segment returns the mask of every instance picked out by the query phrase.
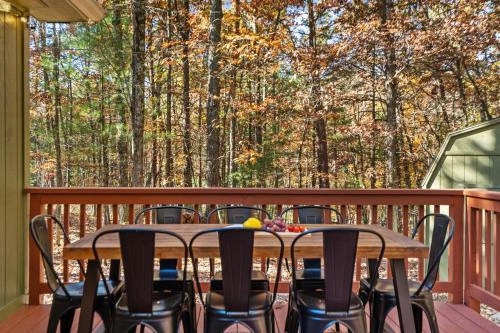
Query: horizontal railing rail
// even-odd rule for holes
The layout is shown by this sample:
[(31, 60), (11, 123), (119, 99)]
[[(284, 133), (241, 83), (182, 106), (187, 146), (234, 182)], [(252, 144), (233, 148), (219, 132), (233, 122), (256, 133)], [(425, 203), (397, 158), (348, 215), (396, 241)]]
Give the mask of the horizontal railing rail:
[(466, 220), (466, 241), (465, 254), (466, 266), (464, 291), (466, 304), (470, 307), (478, 311), (480, 310), (480, 304), (483, 303), (500, 311), (500, 198), (500, 192), (495, 192), (480, 190), (465, 190), (467, 219)]
[[(27, 188), (30, 218), (42, 212), (58, 214), (74, 240), (98, 229), (107, 223), (133, 223), (136, 211), (141, 208), (161, 204), (189, 205), (204, 215), (217, 205), (238, 204), (259, 206), (269, 211), (275, 216), (288, 206), (310, 204), (331, 206), (340, 210), (349, 223), (357, 224), (366, 223), (380, 224), (407, 235), (411, 232), (413, 226), (419, 218), (430, 212), (441, 212), (450, 214), (455, 220), (457, 225), (455, 235), (450, 247), (446, 274), (437, 282), (434, 291), (448, 293), (450, 302), (463, 303), (463, 234), (464, 198), (462, 190), (449, 190), (357, 189), (266, 189), (244, 188)], [(49, 291), (43, 279), (39, 253), (30, 240), (29, 255), (29, 304), (39, 304), (40, 295)], [(68, 281), (73, 275), (67, 261), (62, 261), (63, 278)], [(424, 273), (424, 258), (417, 258), (416, 275), (421, 279)], [(358, 260), (355, 279), (359, 280), (362, 273), (362, 265)], [(425, 231), (420, 229), (417, 238), (423, 242), (427, 241)], [(192, 223), (201, 223), (196, 218)], [(295, 213), (292, 220), (298, 219)], [(151, 216), (146, 216), (147, 223)], [(389, 269), (387, 276), (392, 275)]]

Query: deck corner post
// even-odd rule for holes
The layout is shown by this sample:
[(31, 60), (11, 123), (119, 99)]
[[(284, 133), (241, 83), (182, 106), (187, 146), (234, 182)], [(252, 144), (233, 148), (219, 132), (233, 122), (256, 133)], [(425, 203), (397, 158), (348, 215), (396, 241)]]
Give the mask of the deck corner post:
[[(29, 252), (28, 263), (29, 267), (28, 284), (29, 301), (29, 305), (39, 305), (40, 301), (41, 269), (41, 259), (38, 250), (34, 241), (30, 236), (29, 238)], [(34, 194), (32, 193), (28, 195), (29, 219), (28, 224), (31, 220), (33, 218), (41, 212), (41, 199), (39, 194)]]

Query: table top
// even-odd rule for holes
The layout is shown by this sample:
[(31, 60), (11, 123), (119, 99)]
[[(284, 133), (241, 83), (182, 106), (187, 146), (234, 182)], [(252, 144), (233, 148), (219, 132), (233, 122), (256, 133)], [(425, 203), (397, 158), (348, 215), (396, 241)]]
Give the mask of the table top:
[[(92, 243), (94, 239), (100, 232), (122, 228), (145, 228), (171, 231), (177, 233), (188, 243), (197, 232), (213, 228), (220, 228), (226, 226), (219, 224), (163, 224), (141, 225), (116, 224), (106, 226), (94, 233), (88, 234), (74, 243), (64, 246), (63, 259), (93, 259)], [(415, 258), (428, 256), (428, 247), (421, 243), (408, 237), (378, 225), (322, 224), (323, 225), (305, 225), (307, 229), (322, 228), (341, 228), (358, 227), (379, 232), (386, 241), (385, 258)], [(159, 258), (176, 258), (183, 257), (184, 250), (180, 242), (172, 237), (162, 234), (156, 234), (155, 256)], [(318, 233), (303, 237), (296, 245), (296, 257), (315, 258), (322, 256), (323, 246), (322, 236)], [(279, 253), (279, 241), (267, 233), (256, 232), (254, 243), (254, 257), (277, 257)], [(196, 257), (219, 257), (218, 239), (216, 233), (210, 233), (200, 237), (196, 240), (193, 248)], [(104, 259), (120, 259), (120, 248), (117, 234), (112, 234), (101, 237), (97, 244), (97, 247), (100, 257)], [(357, 257), (374, 258), (378, 256), (380, 249), (380, 242), (374, 234), (360, 233), (357, 252)], [(284, 257), (290, 257), (291, 243), (297, 234), (282, 236), (285, 246)]]

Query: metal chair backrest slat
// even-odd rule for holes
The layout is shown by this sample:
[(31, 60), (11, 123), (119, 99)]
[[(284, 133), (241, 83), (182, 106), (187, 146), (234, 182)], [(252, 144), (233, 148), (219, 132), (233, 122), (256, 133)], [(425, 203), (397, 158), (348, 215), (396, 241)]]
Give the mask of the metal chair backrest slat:
[[(376, 231), (358, 228), (353, 226), (352, 228), (338, 228), (334, 227), (313, 229), (305, 232), (297, 236), (293, 241), (291, 247), (293, 289), (295, 299), (297, 299), (296, 264), (296, 256), (295, 249), (298, 242), (305, 236), (311, 234), (321, 233), (323, 237), (323, 251), (325, 283), (325, 312), (348, 312), (350, 307), (352, 291), (353, 277), (358, 241), (360, 233), (372, 234), (380, 240), (380, 250), (375, 267), (377, 271), (379, 267), (385, 252), (385, 242), (382, 236)], [(377, 277), (375, 274), (370, 280), (370, 286), (368, 297), (370, 297), (374, 287)]]
[[(52, 221), (56, 227), (60, 229), (64, 239), (65, 243), (70, 243), (69, 237), (65, 229), (59, 220), (54, 215), (37, 215), (30, 221), (30, 233), (35, 243), (41, 252), (42, 260), (45, 270), (48, 285), (52, 292), (55, 292), (60, 287), (68, 298), (71, 298), (61, 278), (55, 269), (54, 264), (52, 244), (49, 232), (48, 220)], [(84, 272), (83, 266), (81, 262), (77, 261), (81, 271)]]
[[(325, 213), (334, 213), (336, 220), (334, 223), (340, 224), (344, 224), (344, 219), (342, 215), (339, 211), (334, 208), (330, 207), (313, 205), (307, 205), (303, 206), (298, 206), (290, 207), (285, 210), (279, 215), (284, 218), (290, 212), (296, 211), (298, 214), (298, 220), (299, 224), (325, 224)], [(309, 270), (313, 269), (315, 270), (320, 269), (321, 263), (321, 259), (304, 259), (304, 269)]]
[(222, 268), (222, 274), (224, 290), (224, 298), (225, 308), (229, 311), (241, 312), (248, 311), (249, 305), (249, 297), (241, 297), (241, 295), (248, 295), (250, 291), (251, 285), (252, 262), (253, 256), (254, 234), (251, 230), (246, 229), (236, 229), (218, 233), (220, 248), (220, 253)]
[[(214, 233), (218, 233), (220, 255), (222, 264), (222, 273), (225, 309), (228, 312), (244, 312), (248, 311), (251, 286), (251, 278), (253, 259), (254, 242), (255, 232), (260, 232), (272, 234), (278, 241), (280, 245), (280, 252), (277, 263), (277, 273), (276, 275), (271, 306), (276, 298), (281, 271), (284, 249), (284, 243), (280, 236), (272, 231), (243, 228), (234, 226), (236, 227), (210, 229), (202, 231), (193, 236), (189, 245), (189, 250), (193, 264), (198, 258), (193, 251), (197, 240), (204, 235)], [(204, 305), (202, 292), (197, 265), (194, 265), (194, 276), (200, 298)]]
[(135, 220), (135, 224), (140, 224), (143, 217), (146, 213), (153, 212), (152, 223), (161, 224), (182, 224), (183, 213), (184, 211), (193, 214), (193, 218), (198, 218), (198, 222), (201, 222), (201, 217), (199, 213), (195, 210), (191, 208), (182, 206), (168, 205), (170, 206), (157, 206), (151, 207), (144, 209), (137, 214)]
[(359, 232), (354, 230), (341, 231), (335, 232), (327, 232), (323, 233), (323, 248), (324, 264), (325, 286), (325, 302), (327, 312), (336, 312), (341, 311), (345, 312), (349, 309), (353, 279), (354, 267)]
[[(135, 224), (140, 224), (145, 214), (149, 212), (153, 213), (151, 220), (152, 223), (159, 224), (181, 224), (183, 221), (183, 212), (188, 212), (193, 214), (193, 219), (197, 219), (201, 223), (201, 215), (195, 210), (191, 208), (182, 206), (171, 205), (163, 206), (155, 206), (144, 209), (137, 214), (135, 220)], [(160, 276), (177, 276), (177, 266), (178, 262), (177, 259), (160, 259), (159, 264)]]
[[(260, 219), (262, 214), (267, 218), (271, 219), (270, 213), (263, 209), (258, 207), (246, 206), (241, 206), (226, 206), (217, 208), (209, 212), (207, 219), (208, 223), (215, 214), (217, 217), (220, 212), (225, 212), (225, 224), (241, 224), (245, 222), (249, 218), (253, 216)], [(254, 214), (259, 214), (258, 216), (254, 216)]]
[(430, 289), (431, 291), (438, 277), (440, 260), (450, 242), (454, 234), (455, 226), (454, 220), (450, 217), (444, 214), (431, 213), (426, 215), (419, 220), (414, 229), (412, 234), (412, 238), (415, 237), (421, 224), (430, 219), (434, 218), (433, 230), (432, 234), (428, 261), (427, 272), (416, 294), (419, 294), (424, 287)]
[(133, 313), (152, 313), (154, 252), (155, 248), (155, 234), (151, 232), (147, 232), (143, 230), (138, 230), (132, 233), (130, 232), (119, 232), (121, 254), (123, 263), (125, 283), (127, 292), (127, 298), (129, 310)]
[[(186, 281), (187, 271), (187, 265), (188, 247), (183, 238), (174, 232), (163, 230), (155, 230), (136, 227), (138, 228), (128, 228), (109, 230), (101, 232), (93, 239), (92, 247), (95, 259), (100, 261), (98, 249), (98, 244), (100, 239), (107, 235), (118, 234), (120, 245), (121, 257), (123, 261), (124, 279), (128, 308), (131, 313), (152, 313), (153, 309), (153, 286), (155, 250), (156, 236), (160, 234), (177, 239), (184, 247), (184, 258), (183, 281)], [(112, 293), (107, 283), (104, 284), (108, 297), (112, 297)], [(107, 280), (101, 265), (99, 268), (102, 280)], [(185, 292), (185, 283), (182, 283), (183, 292)]]
[(298, 222), (301, 224), (325, 224), (325, 213), (334, 213), (336, 219), (333, 223), (341, 224), (345, 224), (344, 218), (340, 212), (336, 209), (331, 207), (324, 206), (308, 205), (303, 206), (298, 206), (290, 207), (284, 210), (280, 215), (283, 219), (289, 212), (297, 211), (298, 215)]

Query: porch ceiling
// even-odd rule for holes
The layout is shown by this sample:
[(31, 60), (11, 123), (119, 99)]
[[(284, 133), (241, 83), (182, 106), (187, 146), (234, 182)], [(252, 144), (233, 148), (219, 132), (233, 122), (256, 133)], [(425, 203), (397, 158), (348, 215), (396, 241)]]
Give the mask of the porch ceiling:
[(14, 5), (28, 11), (30, 15), (41, 21), (52, 22), (81, 22), (92, 21), (96, 22), (101, 20), (104, 16), (104, 11), (98, 1), (94, 0), (8, 0)]

